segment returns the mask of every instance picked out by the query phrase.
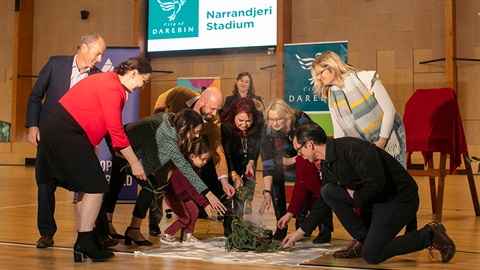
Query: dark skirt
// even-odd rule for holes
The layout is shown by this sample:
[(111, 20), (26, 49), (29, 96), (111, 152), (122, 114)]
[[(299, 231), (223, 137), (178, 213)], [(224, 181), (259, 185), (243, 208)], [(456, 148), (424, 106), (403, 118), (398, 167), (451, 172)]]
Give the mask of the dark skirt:
[(108, 184), (95, 151), (94, 147), (90, 142), (86, 133), (83, 129), (63, 106), (59, 103), (51, 113), (45, 122), (40, 132), (41, 138), (38, 148), (36, 164), (36, 175), (38, 183), (44, 183), (54, 180), (61, 186), (71, 191), (90, 193), (101, 193), (108, 192)]

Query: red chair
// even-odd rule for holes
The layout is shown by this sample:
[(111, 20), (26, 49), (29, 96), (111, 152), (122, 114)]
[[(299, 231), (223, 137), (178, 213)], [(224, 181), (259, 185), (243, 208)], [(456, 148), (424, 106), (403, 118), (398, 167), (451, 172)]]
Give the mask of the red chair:
[[(462, 123), (459, 110), (455, 89), (451, 88), (437, 88), (433, 89), (417, 89), (405, 105), (405, 111), (403, 119), (406, 133), (407, 155), (407, 164), (409, 173), (413, 176), (429, 176), (432, 207), (432, 211), (436, 216), (436, 220), (441, 221), (442, 215), (445, 178), (447, 174), (452, 174), (467, 175), (476, 216), (480, 216), (480, 208), (471, 165), (467, 160), (469, 156)], [(427, 168), (423, 170), (411, 170), (411, 154), (414, 152), (421, 152), (424, 158)], [(433, 152), (440, 152), (439, 169), (434, 169)], [(447, 153), (450, 157), (449, 170), (446, 169), (446, 159)], [(462, 164), (462, 155), (465, 166), (465, 169), (456, 169)], [(436, 189), (435, 177), (438, 177), (438, 192)]]

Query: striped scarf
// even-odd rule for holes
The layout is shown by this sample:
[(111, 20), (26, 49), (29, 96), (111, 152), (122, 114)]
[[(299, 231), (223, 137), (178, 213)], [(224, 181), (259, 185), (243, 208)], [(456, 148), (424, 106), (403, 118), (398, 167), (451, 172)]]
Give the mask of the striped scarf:
[[(360, 138), (372, 143), (378, 140), (380, 136), (380, 132), (383, 116), (383, 112), (374, 96), (359, 79), (356, 73), (353, 72), (344, 77), (345, 91), (335, 86), (331, 86), (328, 96), (330, 112), (337, 120), (339, 125), (344, 132), (345, 136)], [(403, 124), (400, 116), (397, 111), (394, 121), (394, 125), (386, 145), (385, 150), (398, 160), (405, 152), (406, 145), (401, 142), (405, 141), (403, 129)]]

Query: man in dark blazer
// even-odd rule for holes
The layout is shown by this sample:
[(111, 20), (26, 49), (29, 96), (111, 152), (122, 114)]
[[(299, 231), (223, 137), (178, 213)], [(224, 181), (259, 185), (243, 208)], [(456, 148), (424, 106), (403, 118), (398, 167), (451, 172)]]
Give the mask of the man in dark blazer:
[[(315, 123), (311, 122), (300, 126), (294, 133), (293, 144), (298, 153), (309, 162), (322, 161), (322, 174), (323, 184), (321, 190), (321, 195), (325, 201), (332, 209), (343, 226), (353, 239), (346, 247), (333, 253), (334, 258), (357, 258), (362, 257), (368, 264), (378, 264), (392, 257), (429, 248), (430, 252), (435, 249), (440, 251), (442, 263), (448, 263), (453, 257), (456, 250), (454, 242), (446, 233), (444, 225), (438, 221), (434, 221), (417, 230), (407, 232), (398, 236), (399, 232), (415, 217), (419, 206), (418, 188), (415, 181), (401, 164), (389, 154), (373, 144), (361, 139), (349, 137), (335, 139), (327, 137), (324, 130)], [(315, 221), (321, 218), (317, 201), (310, 214), (298, 230), (288, 235), (282, 243), (282, 247), (290, 247), (306, 233), (310, 233), (317, 223)], [(356, 207), (361, 207), (363, 211), (372, 211), (371, 225), (367, 228), (355, 211)]]
[[(47, 63), (42, 69), (28, 99), (25, 128), (28, 128), (28, 141), (37, 148), (41, 138), (40, 129), (48, 116), (63, 95), (76, 83), (89, 75), (101, 72), (94, 64), (100, 62), (106, 49), (105, 41), (97, 33), (88, 33), (83, 36), (78, 46), (76, 55), (70, 56), (52, 56)], [(46, 184), (41, 184), (37, 182), (38, 190), (38, 228), (41, 236), (36, 245), (38, 249), (50, 247), (54, 244), (53, 237), (57, 229), (56, 223), (54, 218), (55, 202), (54, 193), (58, 183), (53, 180)]]

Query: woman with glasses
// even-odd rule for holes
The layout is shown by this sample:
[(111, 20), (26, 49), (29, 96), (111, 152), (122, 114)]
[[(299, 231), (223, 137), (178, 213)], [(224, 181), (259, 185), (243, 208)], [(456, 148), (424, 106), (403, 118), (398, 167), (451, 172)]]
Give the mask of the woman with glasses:
[[(294, 149), (291, 136), (295, 130), (296, 127), (303, 123), (310, 121), (310, 117), (306, 114), (300, 111), (294, 110), (282, 99), (273, 99), (267, 108), (265, 114), (265, 124), (262, 132), (261, 147), (261, 152), (263, 171), (264, 190), (263, 192), (264, 198), (259, 210), (262, 215), (269, 209), (271, 204), (273, 204), (276, 220), (280, 220), (287, 212), (286, 206), (285, 181), (295, 181), (295, 159), (297, 155), (296, 149)], [(278, 227), (274, 234), (274, 239), (279, 240), (284, 238), (287, 233), (288, 227), (280, 229)]]
[(343, 62), (338, 55), (330, 50), (316, 57), (312, 64), (311, 71), (314, 81), (314, 93), (329, 103), (328, 104), (332, 119), (334, 131), (334, 138), (345, 137), (357, 137), (368, 141), (385, 150), (398, 160), (406, 168), (406, 144), (404, 126), (401, 118), (394, 106), (386, 90), (376, 75), (376, 71), (359, 71), (354, 67)]
[(93, 233), (94, 225), (101, 206), (104, 193), (108, 191), (108, 184), (94, 149), (108, 133), (111, 137), (113, 146), (121, 152), (130, 165), (132, 173), (137, 179), (146, 180), (144, 168), (135, 154), (125, 133), (122, 122), (122, 110), (126, 102), (128, 93), (132, 93), (143, 86), (152, 73), (151, 65), (146, 59), (139, 57), (132, 57), (118, 65), (113, 71), (89, 76), (76, 84), (62, 97), (45, 122), (41, 130), (42, 138), (39, 143), (37, 161), (39, 169), (36, 173), (40, 183), (44, 183), (52, 179), (58, 182), (59, 186), (78, 193), (76, 206), (78, 221), (78, 236), (73, 249), (75, 262), (83, 262), (83, 255), (94, 261), (105, 261), (112, 257), (113, 253), (103, 250), (100, 244), (95, 241)]

